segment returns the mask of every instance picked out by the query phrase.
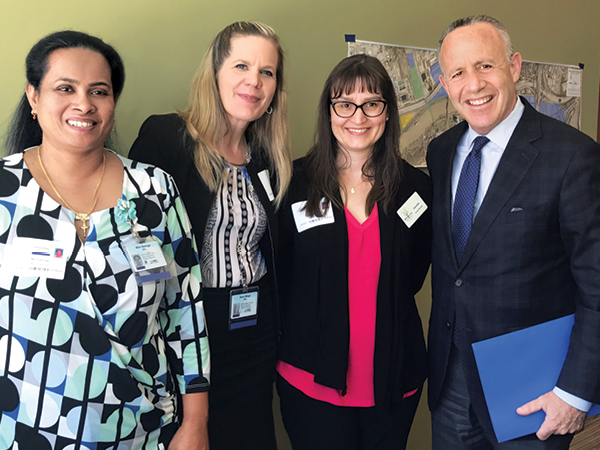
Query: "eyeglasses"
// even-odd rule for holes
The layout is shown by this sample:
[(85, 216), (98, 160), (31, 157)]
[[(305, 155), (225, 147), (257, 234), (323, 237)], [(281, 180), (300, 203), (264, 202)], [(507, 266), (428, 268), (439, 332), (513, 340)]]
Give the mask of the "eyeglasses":
[(371, 100), (360, 105), (347, 101), (330, 102), (336, 115), (342, 118), (350, 118), (355, 114), (356, 110), (360, 108), (364, 115), (371, 118), (380, 116), (386, 108), (387, 102), (383, 100)]

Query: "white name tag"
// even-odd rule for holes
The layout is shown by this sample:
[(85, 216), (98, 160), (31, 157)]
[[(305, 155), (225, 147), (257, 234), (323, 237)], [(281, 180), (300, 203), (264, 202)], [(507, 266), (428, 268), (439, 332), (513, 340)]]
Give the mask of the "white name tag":
[(415, 223), (428, 208), (428, 207), (422, 198), (418, 194), (417, 192), (414, 192), (410, 198), (397, 210), (397, 213), (409, 229), (414, 223)]
[(67, 258), (65, 251), (64, 245), (56, 241), (28, 238), (15, 237), (10, 245), (6, 245), (2, 259), (0, 274), (7, 275), (29, 277), (39, 277), (62, 280), (65, 273)]
[(160, 247), (156, 241), (149, 241), (149, 242), (129, 244), (125, 248), (129, 256), (130, 261), (132, 262), (132, 268), (134, 272), (138, 272), (145, 271), (166, 266), (167, 264)]
[(306, 210), (303, 209), (307, 201), (298, 202), (291, 205), (294, 219), (297, 229), (299, 233), (314, 227), (333, 223), (335, 221), (332, 208), (330, 206), (330, 202), (323, 198), (321, 201), (321, 210), (325, 213), (323, 217), (309, 216), (306, 214)]
[(263, 186), (270, 201), (274, 201), (275, 198), (274, 195), (272, 188), (270, 184), (270, 175), (269, 170), (264, 170), (258, 173), (258, 176)]
[(230, 292), (230, 307), (229, 330), (233, 330), (253, 326), (257, 324), (257, 323), (259, 288), (256, 286), (252, 287), (232, 289)]
[(231, 315), (230, 319), (232, 320), (249, 317), (257, 314), (258, 298), (258, 292), (245, 292), (247, 293), (242, 293), (231, 296)]

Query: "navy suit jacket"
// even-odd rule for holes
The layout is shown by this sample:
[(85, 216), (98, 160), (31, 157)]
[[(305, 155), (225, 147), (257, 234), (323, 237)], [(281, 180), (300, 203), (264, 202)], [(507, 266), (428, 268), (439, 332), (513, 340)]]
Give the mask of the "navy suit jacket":
[(452, 195), (451, 190), (452, 165), (458, 143), (468, 127), (466, 122), (459, 124), (432, 141), (428, 148), (427, 161), (433, 185), (432, 308), (429, 331), (430, 372), (429, 387), (429, 405), (432, 410), (438, 401), (447, 369), (453, 331), (456, 326), (459, 340), (458, 360), (466, 374), (471, 401), (482, 426), (492, 433), (491, 425), (472, 350), (471, 343), (524, 328), (573, 313), (575, 321), (567, 357), (557, 384), (561, 389), (592, 402), (600, 402), (600, 146), (586, 135), (567, 125), (538, 113), (524, 99), (525, 109), (523, 115), (509, 141), (476, 217), (460, 264), (456, 261), (451, 230)]

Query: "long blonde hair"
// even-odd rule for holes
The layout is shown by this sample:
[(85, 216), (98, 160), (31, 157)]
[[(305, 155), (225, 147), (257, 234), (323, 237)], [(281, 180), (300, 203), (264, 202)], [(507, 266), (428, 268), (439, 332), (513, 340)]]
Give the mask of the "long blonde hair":
[(228, 116), (221, 101), (217, 83), (217, 74), (224, 61), (230, 54), (232, 38), (242, 36), (260, 36), (273, 42), (277, 49), (278, 59), (276, 74), (276, 88), (271, 105), (273, 113), (264, 115), (251, 123), (246, 131), (250, 143), (258, 145), (265, 151), (271, 171), (276, 174), (277, 179), (275, 204), (279, 206), (290, 182), (292, 170), (288, 119), (287, 114), (287, 94), (284, 88), (284, 55), (277, 35), (273, 29), (267, 25), (257, 22), (235, 22), (224, 29), (217, 35), (209, 47), (193, 79), (190, 94), (190, 107), (185, 111), (180, 111), (179, 115), (185, 120), (187, 129), (196, 144), (195, 153), (195, 165), (200, 175), (211, 191), (217, 191), (224, 179), (225, 163), (217, 149), (218, 142), (230, 131)]

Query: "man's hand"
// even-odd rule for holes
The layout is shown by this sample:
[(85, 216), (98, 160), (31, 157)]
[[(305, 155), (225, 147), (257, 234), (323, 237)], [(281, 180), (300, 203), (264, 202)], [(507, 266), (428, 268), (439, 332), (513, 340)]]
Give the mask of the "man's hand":
[(546, 417), (536, 434), (540, 440), (545, 440), (554, 434), (558, 434), (563, 435), (577, 432), (583, 429), (586, 413), (579, 410), (566, 403), (551, 391), (518, 408), (517, 413), (524, 416), (529, 415), (542, 409), (546, 413)]

